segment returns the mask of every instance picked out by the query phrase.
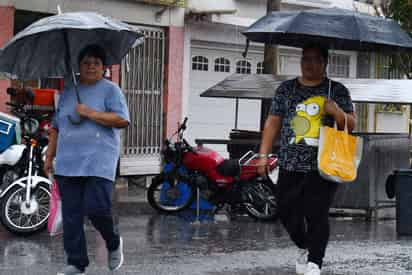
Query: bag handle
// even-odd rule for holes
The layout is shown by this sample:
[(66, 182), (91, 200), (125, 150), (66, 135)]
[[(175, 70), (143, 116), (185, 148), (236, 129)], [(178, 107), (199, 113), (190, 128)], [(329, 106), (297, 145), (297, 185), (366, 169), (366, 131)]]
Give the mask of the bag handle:
[(331, 85), (332, 87), (331, 83), (331, 79), (329, 79), (328, 94), (328, 99), (331, 99)]
[[(347, 115), (344, 111), (344, 117), (345, 123), (344, 132), (347, 133), (348, 133), (347, 116)], [(326, 98), (331, 99), (331, 79), (329, 79), (328, 96), (328, 97)], [(337, 123), (335, 120), (334, 124), (334, 128), (337, 129)]]

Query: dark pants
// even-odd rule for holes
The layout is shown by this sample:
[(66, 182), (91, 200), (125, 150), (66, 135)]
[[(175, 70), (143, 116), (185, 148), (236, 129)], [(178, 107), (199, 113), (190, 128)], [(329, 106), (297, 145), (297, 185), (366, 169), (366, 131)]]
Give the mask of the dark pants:
[(63, 229), (64, 248), (67, 256), (67, 264), (75, 266), (83, 271), (89, 265), (84, 227), (84, 217), (88, 216), (94, 227), (99, 231), (106, 243), (106, 247), (110, 251), (117, 249), (120, 243), (120, 237), (112, 217), (112, 202), (113, 182), (104, 178), (94, 177), (70, 177), (56, 176), (61, 195), (62, 203)]
[(279, 205), (280, 219), (290, 236), (292, 240), (298, 247), (309, 251), (308, 261), (318, 264), (321, 268), (323, 259), (329, 238), (329, 218), (328, 220), (329, 209), (337, 189), (337, 184), (321, 178), (317, 171), (305, 173), (291, 172), (281, 169), (279, 173), (278, 185), (279, 189)]

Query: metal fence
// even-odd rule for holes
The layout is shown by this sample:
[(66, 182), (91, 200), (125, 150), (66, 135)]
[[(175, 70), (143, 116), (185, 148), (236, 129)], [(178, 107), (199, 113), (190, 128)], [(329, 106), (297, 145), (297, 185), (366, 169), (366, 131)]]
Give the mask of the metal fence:
[(165, 48), (165, 34), (163, 30), (150, 28), (142, 28), (146, 37), (145, 42), (140, 46), (130, 51), (121, 64), (121, 85), (127, 99), (130, 114), (131, 124), (127, 129), (123, 137), (123, 148), (122, 157), (141, 156), (159, 154), (162, 140), (162, 113), (163, 91), (164, 68)]

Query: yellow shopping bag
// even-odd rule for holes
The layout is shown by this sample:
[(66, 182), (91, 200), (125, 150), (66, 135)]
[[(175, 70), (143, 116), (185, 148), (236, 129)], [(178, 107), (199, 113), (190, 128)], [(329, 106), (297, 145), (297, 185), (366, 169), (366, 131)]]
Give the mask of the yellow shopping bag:
[(360, 162), (362, 151), (362, 138), (354, 136), (348, 133), (346, 122), (346, 117), (345, 119), (345, 130), (341, 131), (337, 129), (336, 125), (333, 127), (322, 126), (320, 130), (318, 158), (318, 168), (321, 176), (329, 180), (337, 182), (351, 182), (355, 180), (357, 176), (357, 170)]

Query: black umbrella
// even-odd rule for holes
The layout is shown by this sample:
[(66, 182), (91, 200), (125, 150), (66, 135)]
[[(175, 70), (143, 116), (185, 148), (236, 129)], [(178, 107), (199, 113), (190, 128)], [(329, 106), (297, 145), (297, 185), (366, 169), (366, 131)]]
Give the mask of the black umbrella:
[(299, 11), (285, 11), (273, 12), (263, 17), (253, 24), (242, 33), (251, 41), (289, 46), (302, 48), (309, 41), (321, 44), (331, 49), (342, 50), (365, 51), (385, 51), (412, 50), (412, 39), (395, 21), (381, 17), (372, 16), (353, 11), (335, 8), (328, 8), (324, 9), (315, 9)]

